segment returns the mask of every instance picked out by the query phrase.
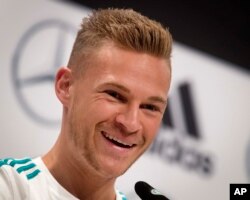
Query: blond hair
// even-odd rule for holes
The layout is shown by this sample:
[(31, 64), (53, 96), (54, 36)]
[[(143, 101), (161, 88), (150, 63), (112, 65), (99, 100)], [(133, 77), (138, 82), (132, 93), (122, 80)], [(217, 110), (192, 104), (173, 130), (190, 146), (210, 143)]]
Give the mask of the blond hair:
[(78, 32), (72, 51), (69, 62), (69, 67), (73, 67), (79, 58), (84, 59), (84, 63), (88, 63), (89, 54), (95, 51), (105, 43), (103, 42), (114, 42), (114, 44), (121, 48), (146, 53), (169, 60), (171, 55), (172, 47), (172, 37), (168, 29), (164, 28), (160, 23), (150, 19), (131, 9), (116, 9), (110, 8), (108, 9), (102, 9), (94, 11), (91, 15), (83, 19), (80, 30)]

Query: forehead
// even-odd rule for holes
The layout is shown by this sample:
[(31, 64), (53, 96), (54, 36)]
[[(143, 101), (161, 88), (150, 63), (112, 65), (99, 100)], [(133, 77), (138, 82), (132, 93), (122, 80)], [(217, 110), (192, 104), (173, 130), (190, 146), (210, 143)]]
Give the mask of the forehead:
[(96, 84), (100, 84), (109, 81), (116, 81), (125, 86), (126, 87), (131, 87), (136, 88), (136, 86), (144, 87), (144, 89), (156, 90), (156, 92), (166, 93), (169, 89), (171, 74), (170, 66), (169, 62), (162, 58), (157, 57), (147, 54), (119, 48), (111, 44), (103, 46), (95, 53), (91, 56), (91, 60), (85, 74), (85, 78), (92, 79), (92, 83)]

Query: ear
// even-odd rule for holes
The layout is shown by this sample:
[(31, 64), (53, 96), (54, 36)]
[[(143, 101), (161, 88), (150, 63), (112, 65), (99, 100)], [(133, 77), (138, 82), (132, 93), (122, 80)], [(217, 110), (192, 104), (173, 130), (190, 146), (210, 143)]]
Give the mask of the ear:
[(57, 96), (60, 101), (64, 106), (68, 107), (69, 103), (70, 95), (70, 89), (73, 83), (73, 79), (71, 70), (69, 68), (63, 67), (59, 69), (56, 75), (55, 86), (55, 91)]

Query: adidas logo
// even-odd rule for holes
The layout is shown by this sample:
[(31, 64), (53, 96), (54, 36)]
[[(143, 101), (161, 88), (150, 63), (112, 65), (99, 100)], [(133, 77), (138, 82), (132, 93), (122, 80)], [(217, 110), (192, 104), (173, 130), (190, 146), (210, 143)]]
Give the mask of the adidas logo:
[(181, 165), (185, 169), (189, 171), (193, 171), (200, 174), (211, 175), (214, 169), (214, 162), (212, 156), (208, 153), (204, 153), (203, 150), (198, 149), (199, 144), (202, 138), (199, 125), (198, 120), (197, 112), (195, 108), (195, 104), (192, 93), (190, 84), (185, 82), (179, 85), (175, 91), (170, 95), (168, 102), (168, 106), (166, 111), (163, 117), (162, 126), (162, 131), (158, 135), (151, 146), (148, 152), (150, 154), (154, 154), (158, 156), (169, 164), (174, 164)]

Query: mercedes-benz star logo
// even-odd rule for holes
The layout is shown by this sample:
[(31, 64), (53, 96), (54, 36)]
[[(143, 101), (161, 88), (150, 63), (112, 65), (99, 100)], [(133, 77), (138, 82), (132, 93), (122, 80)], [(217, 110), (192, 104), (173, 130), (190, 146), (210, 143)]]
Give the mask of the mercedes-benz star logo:
[(60, 111), (61, 107), (54, 94), (53, 83), (56, 70), (59, 66), (66, 65), (70, 54), (76, 32), (76, 28), (70, 24), (62, 21), (52, 19), (54, 20), (48, 20), (42, 21), (34, 25), (25, 32), (18, 43), (13, 56), (12, 65), (12, 75), (15, 93), (18, 100), (23, 110), (27, 113), (29, 117), (37, 122), (47, 125), (57, 125), (59, 121), (61, 112)]

